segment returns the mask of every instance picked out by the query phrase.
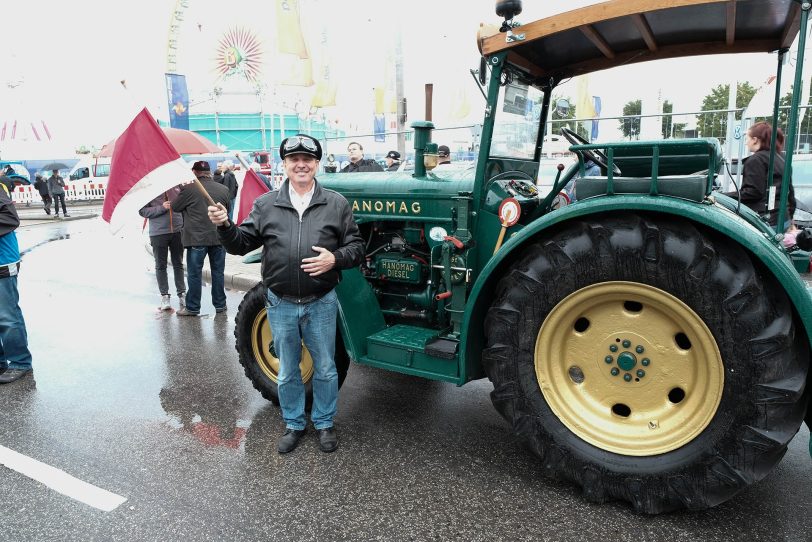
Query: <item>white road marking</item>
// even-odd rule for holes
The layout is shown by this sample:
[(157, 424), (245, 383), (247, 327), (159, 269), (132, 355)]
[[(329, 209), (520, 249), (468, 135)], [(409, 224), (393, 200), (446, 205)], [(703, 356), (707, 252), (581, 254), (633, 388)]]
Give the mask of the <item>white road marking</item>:
[(114, 510), (128, 499), (80, 480), (63, 471), (0, 445), (0, 464), (5, 466), (45, 485), (50, 488), (71, 498), (98, 509), (108, 512)]

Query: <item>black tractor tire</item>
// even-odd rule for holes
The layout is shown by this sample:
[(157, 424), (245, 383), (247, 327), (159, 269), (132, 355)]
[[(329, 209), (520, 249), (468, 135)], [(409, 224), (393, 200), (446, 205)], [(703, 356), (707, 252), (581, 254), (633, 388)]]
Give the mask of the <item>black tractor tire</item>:
[[(780, 283), (740, 246), (721, 234), (685, 220), (657, 215), (621, 213), (565, 223), (524, 248), (499, 282), (485, 324), (487, 345), (483, 353), (484, 369), (493, 383), (492, 404), (512, 426), (512, 432), (539, 457), (546, 473), (556, 479), (569, 480), (582, 488), (585, 497), (594, 503), (617, 499), (630, 502), (637, 512), (655, 514), (680, 509), (703, 510), (723, 502), (765, 476), (779, 462), (803, 420), (808, 397), (805, 391), (810, 352), (804, 330), (796, 327), (792, 306)], [(537, 340), (552, 310), (563, 306), (566, 325), (546, 329), (573, 335), (589, 323), (565, 299), (591, 286), (587, 293), (613, 282), (632, 292), (645, 289), (670, 299), (675, 298), (704, 324), (720, 378), (714, 401), (719, 401), (703, 419), (688, 419), (687, 426), (696, 421), (696, 433), (663, 452), (620, 453), (592, 441), (550, 407), (564, 392), (563, 387), (540, 386), (547, 376), (538, 367), (566, 367), (578, 360), (579, 353), (562, 346), (560, 355), (538, 356), (545, 341)], [(601, 411), (594, 426), (599, 438), (616, 438), (617, 431), (601, 436), (602, 424), (622, 429), (614, 410)], [(579, 390), (585, 375), (577, 370), (571, 374), (571, 389)], [(605, 390), (624, 384), (602, 373), (597, 376), (609, 382)], [(589, 360), (593, 369), (611, 361), (601, 353), (598, 360)], [(606, 330), (619, 325), (614, 316), (605, 318)], [(705, 404), (706, 396), (697, 391), (699, 404)], [(628, 330), (617, 328), (618, 338)], [(691, 367), (712, 365), (702, 361)]]
[[(236, 349), (239, 355), (239, 362), (243, 366), (245, 374), (262, 396), (275, 405), (279, 406), (278, 389), (276, 379), (278, 368), (278, 360), (272, 351), (272, 336), (268, 325), (265, 305), (266, 287), (260, 282), (246, 293), (239, 306), (235, 320)], [(339, 390), (346, 377), (349, 366), (349, 357), (345, 349), (340, 331), (336, 330), (335, 362), (338, 376), (338, 384)], [(306, 391), (306, 403), (308, 410), (312, 403), (312, 371), (303, 378)]]

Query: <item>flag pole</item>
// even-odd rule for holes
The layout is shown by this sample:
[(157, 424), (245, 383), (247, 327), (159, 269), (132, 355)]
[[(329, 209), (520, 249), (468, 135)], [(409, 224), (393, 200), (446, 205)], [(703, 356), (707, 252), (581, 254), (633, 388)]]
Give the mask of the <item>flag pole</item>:
[(217, 203), (213, 200), (198, 178), (195, 178), (195, 183), (211, 207), (212, 206), (217, 207)]

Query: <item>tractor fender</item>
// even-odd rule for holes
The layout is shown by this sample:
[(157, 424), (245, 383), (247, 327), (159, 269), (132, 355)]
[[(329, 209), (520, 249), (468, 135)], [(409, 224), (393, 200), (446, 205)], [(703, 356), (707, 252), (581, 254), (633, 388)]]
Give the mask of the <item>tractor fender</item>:
[(617, 195), (609, 197), (595, 197), (547, 214), (511, 234), (509, 238), (495, 256), (491, 258), (477, 278), (469, 296), (470, 302), (463, 319), (460, 351), (464, 357), (460, 384), (470, 380), (485, 377), (480, 360), (484, 345), (484, 319), (491, 304), (495, 287), (509, 265), (527, 244), (546, 230), (566, 221), (593, 215), (616, 212), (620, 209), (627, 211), (638, 211), (683, 217), (687, 220), (706, 226), (727, 236), (740, 245), (767, 269), (782, 284), (798, 315), (800, 323), (806, 331), (807, 340), (812, 344), (812, 296), (789, 259), (764, 232), (751, 225), (741, 217), (710, 200), (699, 203), (673, 198), (645, 195)]
[(366, 354), (366, 337), (385, 328), (386, 324), (379, 304), (371, 287), (358, 268), (342, 270), (342, 279), (336, 288), (338, 304), (338, 323), (347, 353), (352, 361), (356, 361)]

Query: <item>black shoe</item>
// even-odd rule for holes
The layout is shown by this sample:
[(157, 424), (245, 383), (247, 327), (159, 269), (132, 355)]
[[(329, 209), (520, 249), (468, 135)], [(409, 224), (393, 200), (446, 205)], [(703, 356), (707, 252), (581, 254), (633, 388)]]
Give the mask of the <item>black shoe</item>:
[(289, 453), (295, 449), (299, 441), (306, 431), (305, 429), (301, 430), (296, 430), (287, 428), (278, 442), (278, 452), (281, 454)]
[(221, 308), (216, 308), (215, 310), (217, 314), (225, 313), (227, 311), (227, 307), (219, 307)]
[(329, 427), (329, 428), (317, 430), (320, 449), (326, 453), (334, 452), (338, 447), (337, 435), (334, 427)]
[(0, 373), (0, 384), (3, 384), (13, 382), (20, 379), (33, 371), (30, 369), (13, 369), (9, 368)]

